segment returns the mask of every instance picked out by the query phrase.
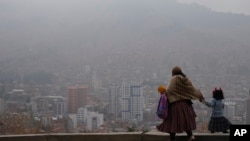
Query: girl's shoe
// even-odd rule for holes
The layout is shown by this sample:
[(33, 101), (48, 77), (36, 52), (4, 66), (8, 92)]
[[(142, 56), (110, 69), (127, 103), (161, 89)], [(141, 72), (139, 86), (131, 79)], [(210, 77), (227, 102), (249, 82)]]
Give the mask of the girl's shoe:
[(189, 141), (195, 141), (195, 136), (192, 135), (188, 140)]

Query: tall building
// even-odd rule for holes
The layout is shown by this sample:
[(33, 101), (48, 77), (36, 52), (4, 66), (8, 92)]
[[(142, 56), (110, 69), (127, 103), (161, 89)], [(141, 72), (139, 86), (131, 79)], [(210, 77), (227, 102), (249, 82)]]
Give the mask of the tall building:
[(103, 114), (100, 114), (96, 112), (92, 112), (88, 111), (86, 117), (86, 128), (91, 131), (92, 131), (98, 128), (102, 125), (103, 125), (104, 119), (104, 118)]
[(235, 115), (235, 111), (236, 103), (232, 101), (229, 101), (225, 102), (225, 111), (224, 109), (225, 113), (224, 113), (227, 118), (229, 118), (229, 120), (232, 120), (233, 119)]
[(4, 84), (0, 83), (0, 98), (3, 98), (4, 94)]
[(96, 72), (93, 72), (92, 79), (92, 86), (94, 90), (97, 90), (102, 88), (102, 80), (98, 78)]
[(114, 118), (117, 119), (118, 117), (119, 101), (118, 96), (119, 98), (119, 88), (117, 84), (116, 83), (112, 83), (109, 88), (109, 106), (108, 111), (109, 109), (109, 113), (113, 114)]
[(142, 87), (140, 84), (132, 82), (133, 83), (123, 83), (121, 87), (122, 97), (122, 105), (121, 110), (122, 108), (122, 120), (127, 121), (137, 121), (135, 122), (142, 121), (143, 119), (143, 111), (144, 101)]
[(51, 115), (56, 116), (60, 116), (65, 114), (66, 112), (66, 101), (64, 97), (60, 96), (40, 96), (42, 97), (38, 97), (35, 99), (36, 105), (35, 103), (36, 107), (36, 111), (33, 112), (46, 113), (51, 113)]
[(250, 99), (249, 97), (246, 101), (246, 124), (250, 124)]
[(5, 109), (5, 100), (1, 98), (0, 99), (0, 116), (2, 112), (3, 113)]
[(81, 126), (85, 124), (87, 112), (87, 108), (81, 107), (82, 108), (78, 108), (77, 113), (77, 126)]
[(68, 113), (75, 114), (77, 113), (77, 109), (81, 107), (83, 107), (87, 105), (87, 99), (88, 87), (86, 86), (73, 86), (68, 88)]

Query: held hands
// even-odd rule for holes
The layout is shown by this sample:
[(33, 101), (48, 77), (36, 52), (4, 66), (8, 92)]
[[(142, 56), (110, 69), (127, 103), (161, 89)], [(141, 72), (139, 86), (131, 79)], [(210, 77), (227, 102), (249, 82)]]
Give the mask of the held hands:
[(198, 100), (202, 103), (205, 103), (205, 99), (203, 97)]
[(202, 97), (198, 100), (202, 103), (205, 104), (205, 99), (206, 98)]
[(206, 103), (205, 99), (201, 99), (200, 101), (203, 105), (204, 104)]

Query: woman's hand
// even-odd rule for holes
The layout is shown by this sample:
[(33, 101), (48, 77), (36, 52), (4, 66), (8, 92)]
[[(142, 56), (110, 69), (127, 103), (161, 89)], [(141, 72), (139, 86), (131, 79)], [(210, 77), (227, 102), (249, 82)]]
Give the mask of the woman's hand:
[(205, 104), (205, 99), (199, 99), (199, 101), (204, 104)]

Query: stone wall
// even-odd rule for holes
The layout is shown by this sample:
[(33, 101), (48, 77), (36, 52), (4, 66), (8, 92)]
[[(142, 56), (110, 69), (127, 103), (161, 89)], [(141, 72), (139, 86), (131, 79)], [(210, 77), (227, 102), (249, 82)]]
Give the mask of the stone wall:
[[(4, 135), (0, 136), (0, 141), (168, 141), (170, 135), (166, 134), (154, 133), (147, 133), (143, 134), (140, 132), (128, 132), (124, 133), (89, 133), (69, 134), (46, 134), (26, 135)], [(196, 141), (229, 141), (229, 135), (227, 134), (195, 134), (196, 138)], [(176, 140), (179, 141), (186, 141), (187, 139), (186, 135), (184, 134), (177, 134)]]

